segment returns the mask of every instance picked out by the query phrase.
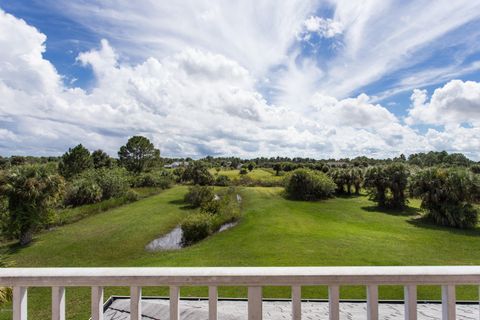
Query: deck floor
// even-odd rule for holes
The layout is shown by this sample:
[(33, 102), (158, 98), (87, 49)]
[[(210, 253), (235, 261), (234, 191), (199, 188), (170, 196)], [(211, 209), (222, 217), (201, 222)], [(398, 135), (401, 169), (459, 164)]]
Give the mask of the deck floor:
[[(147, 299), (142, 301), (142, 320), (169, 320), (169, 301), (164, 299)], [(247, 320), (247, 301), (219, 300), (218, 305), (219, 320)], [(181, 300), (180, 304), (181, 320), (208, 320), (208, 301), (202, 300)], [(291, 303), (287, 301), (263, 301), (263, 320), (276, 320), (291, 319)], [(302, 318), (307, 320), (328, 319), (328, 302), (302, 302)], [(129, 320), (129, 299), (120, 298), (114, 300), (104, 313), (105, 320)], [(362, 302), (340, 302), (340, 319), (351, 320), (366, 319), (366, 304)], [(402, 303), (379, 303), (379, 309), (380, 319), (389, 320), (404, 319)], [(418, 320), (424, 320), (441, 319), (441, 304), (435, 303), (418, 303)], [(479, 304), (457, 304), (457, 319), (480, 320)]]

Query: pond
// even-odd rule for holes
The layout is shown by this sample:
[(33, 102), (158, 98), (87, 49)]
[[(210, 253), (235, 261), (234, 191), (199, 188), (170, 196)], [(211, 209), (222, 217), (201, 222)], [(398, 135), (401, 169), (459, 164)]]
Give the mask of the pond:
[[(152, 241), (144, 247), (148, 251), (176, 250), (183, 248), (181, 242), (183, 233), (181, 227), (177, 225), (172, 231), (167, 234)], [(239, 222), (230, 222), (222, 225), (217, 233), (225, 231), (237, 225)]]

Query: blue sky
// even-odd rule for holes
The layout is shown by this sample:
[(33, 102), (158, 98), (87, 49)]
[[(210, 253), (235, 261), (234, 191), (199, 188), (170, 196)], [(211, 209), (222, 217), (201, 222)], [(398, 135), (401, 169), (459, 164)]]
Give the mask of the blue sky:
[(278, 2), (269, 0), (234, 3), (215, 1), (138, 2), (89, 0), (73, 1), (14, 1), (0, 0), (0, 46), (12, 49), (10, 54), (0, 54), (0, 91), (6, 98), (0, 104), (0, 154), (60, 154), (70, 146), (81, 142), (92, 149), (102, 148), (114, 156), (119, 147), (130, 135), (143, 134), (152, 139), (166, 156), (236, 155), (246, 157), (261, 155), (309, 156), (317, 158), (365, 155), (375, 157), (386, 157), (432, 150), (462, 152), (475, 159), (480, 159), (480, 1), (393, 1), (368, 0), (361, 3), (343, 0)]

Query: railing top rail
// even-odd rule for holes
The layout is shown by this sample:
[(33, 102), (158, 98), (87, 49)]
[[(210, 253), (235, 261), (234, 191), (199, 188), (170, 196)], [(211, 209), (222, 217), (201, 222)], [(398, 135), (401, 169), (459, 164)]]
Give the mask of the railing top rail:
[(414, 266), (374, 267), (365, 267), (222, 267), (168, 268), (4, 268), (0, 269), (0, 285), (21, 286), (91, 286), (95, 285), (114, 286), (129, 286), (133, 285), (146, 286), (178, 285), (182, 286), (215, 285), (292, 285), (367, 284), (480, 284), (480, 266)]

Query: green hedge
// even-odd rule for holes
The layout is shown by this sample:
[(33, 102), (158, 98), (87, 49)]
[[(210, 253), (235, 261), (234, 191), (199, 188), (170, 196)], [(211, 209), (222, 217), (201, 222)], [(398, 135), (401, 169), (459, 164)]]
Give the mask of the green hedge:
[(297, 169), (288, 175), (287, 176), (285, 182), (285, 190), (288, 197), (297, 200), (317, 200), (332, 197), (336, 189), (336, 185), (332, 179), (322, 172), (315, 171), (308, 169)]

